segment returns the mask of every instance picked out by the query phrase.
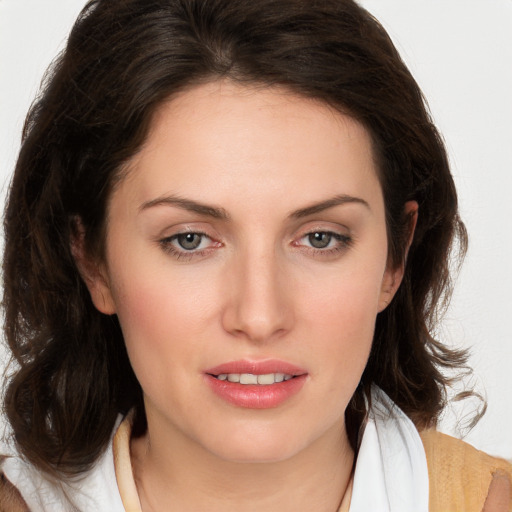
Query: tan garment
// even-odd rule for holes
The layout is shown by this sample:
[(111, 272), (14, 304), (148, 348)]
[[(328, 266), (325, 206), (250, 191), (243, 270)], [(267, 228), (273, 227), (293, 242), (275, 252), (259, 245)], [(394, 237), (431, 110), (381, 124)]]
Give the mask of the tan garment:
[(120, 425), (114, 437), (113, 442), (114, 465), (119, 492), (126, 512), (141, 512), (141, 507), (132, 469), (130, 450), (130, 441), (132, 428), (130, 415)]
[(492, 457), (462, 441), (433, 430), (419, 432), (426, 452), (429, 476), (429, 512), (482, 512), (485, 506), (485, 512), (507, 512), (512, 511), (512, 465), (505, 460)]

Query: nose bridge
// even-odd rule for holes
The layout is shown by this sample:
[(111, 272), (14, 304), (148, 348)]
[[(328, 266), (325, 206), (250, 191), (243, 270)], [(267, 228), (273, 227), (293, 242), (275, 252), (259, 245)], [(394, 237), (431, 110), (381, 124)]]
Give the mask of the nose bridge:
[(279, 252), (269, 243), (254, 244), (239, 250), (233, 261), (232, 288), (233, 292), (225, 314), (225, 328), (229, 331), (238, 335), (242, 335), (253, 341), (265, 341), (285, 332), (290, 328), (292, 317), (291, 305), (284, 285), (285, 275)]

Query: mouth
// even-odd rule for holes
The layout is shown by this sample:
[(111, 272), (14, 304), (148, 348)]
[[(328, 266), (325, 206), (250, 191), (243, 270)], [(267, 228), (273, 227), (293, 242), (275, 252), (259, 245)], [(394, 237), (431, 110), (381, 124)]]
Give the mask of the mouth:
[(205, 374), (206, 380), (211, 390), (219, 397), (230, 404), (239, 407), (257, 409), (262, 409), (278, 407), (299, 393), (307, 380), (308, 372), (292, 364), (278, 360), (252, 361), (243, 360), (223, 364), (207, 370)]

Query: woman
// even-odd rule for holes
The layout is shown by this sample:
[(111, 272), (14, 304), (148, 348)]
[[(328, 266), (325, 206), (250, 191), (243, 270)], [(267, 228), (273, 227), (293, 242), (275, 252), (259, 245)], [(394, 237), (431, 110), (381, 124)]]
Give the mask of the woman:
[(6, 337), (19, 366), (8, 385), (4, 406), (13, 431), (14, 448), (4, 450), (4, 498), (32, 510), (381, 510), (509, 510), (511, 466), (433, 431), (445, 402), (446, 379), (441, 372), (464, 365), (464, 354), (447, 349), (430, 334), (438, 307), (449, 286), (448, 257), (456, 238), (464, 251), (465, 234), (443, 144), (426, 111), (421, 93), (380, 24), (351, 1), (247, 0), (102, 0), (88, 3), (29, 118), (6, 209), (5, 293)]

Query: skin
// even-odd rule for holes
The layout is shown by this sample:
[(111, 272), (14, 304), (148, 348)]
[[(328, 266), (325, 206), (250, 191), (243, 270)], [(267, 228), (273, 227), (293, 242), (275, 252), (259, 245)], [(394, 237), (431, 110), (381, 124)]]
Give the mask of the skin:
[[(354, 457), (345, 432), (344, 411), (360, 379), (370, 351), (376, 316), (391, 300), (401, 280), (403, 269), (388, 267), (384, 204), (367, 131), (356, 121), (310, 99), (301, 98), (285, 90), (241, 87), (228, 82), (215, 82), (190, 89), (159, 107), (145, 145), (127, 167), (125, 176), (110, 200), (107, 227), (106, 260), (96, 266), (78, 250), (78, 259), (96, 307), (105, 314), (118, 314), (131, 362), (143, 390), (148, 421), (148, 435), (132, 443), (132, 462), (143, 510), (336, 511), (349, 481)], [(278, 407), (259, 409), (238, 407), (215, 395), (205, 383), (205, 369), (240, 358), (260, 361), (273, 358), (304, 368), (308, 375), (301, 390)], [(176, 235), (183, 233), (203, 233), (199, 249), (185, 251)], [(215, 207), (218, 217), (199, 210), (183, 200)], [(329, 243), (323, 248), (313, 248), (311, 234), (317, 232)]]

